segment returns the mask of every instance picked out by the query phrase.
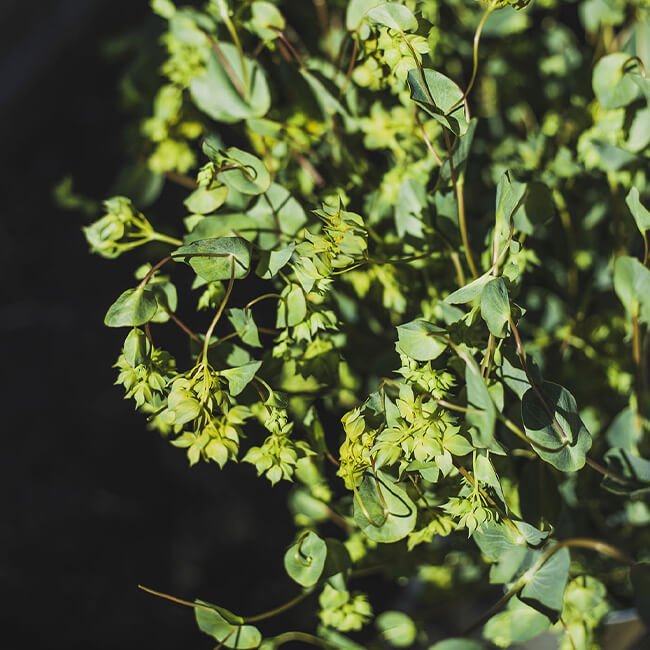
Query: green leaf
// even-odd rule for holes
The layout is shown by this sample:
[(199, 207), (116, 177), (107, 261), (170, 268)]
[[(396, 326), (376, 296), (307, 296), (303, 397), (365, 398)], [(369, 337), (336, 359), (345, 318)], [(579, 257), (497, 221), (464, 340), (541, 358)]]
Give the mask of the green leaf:
[(415, 641), (417, 634), (417, 629), (412, 619), (407, 614), (397, 611), (385, 611), (376, 618), (375, 623), (381, 633), (381, 637), (393, 647), (402, 648), (410, 647)]
[(486, 284), (492, 280), (494, 276), (488, 273), (479, 277), (463, 287), (456, 290), (446, 297), (444, 301), (449, 304), (463, 304), (468, 303), (480, 296)]
[(226, 616), (230, 619), (233, 615), (222, 609), (197, 600), (196, 603), (207, 607), (195, 607), (195, 616), (199, 629), (206, 634), (211, 636), (226, 647), (236, 650), (251, 650), (259, 647), (262, 641), (262, 636), (259, 630), (251, 625), (236, 624), (227, 620)]
[(505, 282), (502, 278), (495, 278), (486, 284), (481, 295), (481, 315), (487, 325), (490, 332), (495, 336), (501, 338), (505, 337), (507, 333), (507, 326), (510, 316), (510, 306), (508, 292)]
[(198, 276), (209, 282), (220, 280), (229, 280), (232, 275), (236, 279), (244, 278), (248, 274), (250, 266), (250, 243), (244, 239), (239, 237), (224, 237), (211, 239), (198, 240), (178, 248), (172, 254), (175, 260), (188, 263)]
[(134, 327), (142, 325), (152, 320), (156, 314), (158, 305), (154, 291), (149, 287), (137, 288), (124, 291), (110, 307), (107, 312), (104, 319), (104, 324), (109, 327)]
[[(452, 159), (455, 174), (459, 175), (465, 171), (466, 166), (473, 142), (478, 122), (477, 118), (472, 118), (468, 124), (468, 128), (465, 134), (455, 140), (452, 153)], [(450, 158), (446, 157), (441, 168), (440, 174), (439, 183), (448, 184), (452, 180)]]
[(352, 565), (350, 555), (347, 549), (343, 543), (336, 539), (330, 538), (326, 538), (327, 550), (327, 555), (323, 572), (323, 577), (327, 578), (348, 570)]
[(238, 367), (223, 370), (219, 373), (228, 380), (229, 391), (232, 396), (236, 396), (241, 393), (252, 380), (256, 373), (262, 365), (262, 361), (254, 361)]
[(228, 188), (223, 185), (211, 190), (204, 188), (198, 188), (185, 199), (184, 204), (190, 212), (197, 214), (207, 214), (215, 211), (225, 202), (228, 192)]
[(295, 249), (295, 242), (290, 243), (275, 250), (259, 251), (260, 257), (255, 273), (260, 277), (264, 279), (271, 279), (276, 276), (281, 269), (290, 261)]
[(416, 180), (407, 178), (402, 183), (399, 190), (397, 201), (395, 208), (395, 220), (398, 236), (401, 238), (407, 234), (418, 238), (422, 238), (424, 234), (424, 224), (422, 220), (422, 213), (426, 205), (426, 194), (424, 185)]
[(385, 543), (393, 543), (406, 537), (415, 527), (417, 512), (417, 508), (403, 487), (388, 474), (378, 469), (376, 477), (366, 472), (358, 489), (355, 493), (354, 504), (354, 520), (368, 538), (376, 542)]
[(555, 209), (552, 194), (548, 187), (544, 184), (539, 182), (532, 182), (527, 185), (527, 189), (522, 203), (512, 216), (513, 223), (516, 230), (529, 235), (533, 235), (537, 227), (550, 221), (554, 217)]
[(550, 627), (550, 620), (544, 615), (515, 598), (510, 601), (508, 609), (493, 616), (485, 625), (482, 636), (499, 647), (508, 648), (515, 644), (519, 644), (534, 638), (545, 631)]
[(642, 234), (649, 230), (650, 230), (650, 212), (641, 202), (639, 196), (639, 192), (636, 187), (632, 187), (626, 197), (626, 203), (632, 214), (639, 230)]
[(530, 386), (527, 376), (524, 370), (512, 364), (506, 356), (502, 355), (500, 364), (497, 369), (497, 377), (516, 395), (521, 399)]
[(641, 322), (650, 323), (650, 270), (642, 264), (635, 258), (625, 256), (617, 257), (614, 267), (614, 288), (619, 298), (630, 316), (638, 316)]
[(481, 375), (480, 369), (471, 355), (466, 351), (461, 355), (466, 365), (465, 377), (467, 393), (467, 403), (469, 410), (465, 416), (466, 421), (470, 426), (469, 430), (473, 444), (477, 448), (487, 449), (497, 454), (504, 454), (503, 449), (494, 436), (496, 420), (496, 406)]
[(382, 4), (384, 0), (350, 0), (347, 5), (346, 14), (346, 29), (349, 31), (356, 31), (359, 27), (366, 16), (369, 10)]
[(286, 21), (276, 6), (270, 2), (262, 0), (257, 0), (252, 4), (251, 11), (251, 20), (248, 27), (257, 34), (262, 39), (267, 41), (276, 39), (278, 35), (276, 30), (284, 30), (286, 26)]
[(422, 319), (416, 319), (416, 320), (397, 326), (398, 336), (398, 342), (397, 346), (398, 350), (413, 359), (419, 361), (426, 361), (434, 359), (441, 355), (448, 346), (444, 338), (446, 331)]
[(317, 630), (319, 637), (329, 642), (332, 648), (336, 648), (336, 650), (367, 650), (367, 648), (355, 642), (350, 638), (331, 628), (321, 625)]
[(522, 399), (522, 420), (526, 434), (537, 454), (544, 460), (560, 470), (569, 472), (581, 469), (586, 461), (586, 455), (591, 446), (592, 438), (580, 417), (574, 397), (566, 388), (552, 382), (544, 381), (538, 385), (527, 390)]
[(230, 79), (226, 70), (214, 48), (207, 53), (207, 66), (205, 72), (200, 76), (193, 78), (190, 84), (190, 91), (193, 101), (200, 110), (219, 122), (232, 123), (254, 117), (263, 117), (268, 111), (271, 104), (271, 98), (265, 74), (261, 66), (246, 56), (244, 60), (250, 87), (244, 88), (242, 64), (236, 47), (230, 43), (220, 42), (216, 45), (227, 66), (228, 70), (232, 72), (243, 94)]
[(639, 496), (648, 493), (648, 487), (650, 484), (650, 461), (640, 457), (622, 448), (614, 448), (608, 450), (605, 455), (605, 460), (607, 465), (614, 473), (623, 477), (628, 481), (625, 483), (605, 477), (603, 481), (603, 487), (609, 491), (616, 494), (626, 494)]
[(506, 553), (514, 548), (525, 547), (525, 539), (523, 535), (519, 535), (511, 527), (499, 522), (489, 521), (476, 530), (472, 538), (475, 542), (485, 557), (491, 562), (496, 562)]
[(349, 126), (350, 114), (340, 101), (312, 71), (302, 68), (300, 73), (312, 91), (315, 100), (325, 118), (330, 118), (336, 114), (341, 115), (346, 123), (346, 128)]
[(429, 646), (428, 650), (485, 650), (485, 646), (479, 642), (474, 640), (459, 638), (449, 638)]
[(399, 3), (395, 2), (387, 2), (368, 10), (367, 15), (370, 22), (374, 24), (383, 26), (397, 31), (412, 32), (417, 31), (418, 27), (418, 22), (411, 10)]
[(564, 590), (568, 581), (570, 561), (570, 554), (568, 548), (562, 548), (545, 561), (543, 565), (535, 571), (518, 596), (521, 601), (550, 618), (554, 622), (558, 620), (562, 610)]
[(219, 161), (222, 168), (218, 175), (218, 179), (230, 189), (246, 195), (257, 195), (262, 194), (268, 190), (271, 184), (271, 177), (263, 162), (255, 156), (236, 147), (229, 147), (223, 153)]
[(468, 128), (468, 124), (463, 99), (463, 92), (457, 84), (443, 74), (428, 68), (423, 68), (424, 80), (418, 69), (409, 70), (407, 79), (410, 89), (410, 98), (437, 121), (458, 136), (464, 135)]
[(630, 55), (620, 52), (605, 55), (600, 59), (594, 68), (592, 82), (594, 93), (603, 107), (609, 109), (613, 109), (626, 106), (635, 100), (639, 95), (639, 89), (630, 75), (625, 73), (625, 65), (630, 59)]
[(491, 462), (485, 452), (479, 452), (476, 457), (475, 467), (476, 471), (476, 479), (492, 488), (494, 492), (507, 512), (508, 510), (503, 490), (497, 474)]
[(288, 284), (281, 294), (282, 298), (278, 301), (278, 308), (276, 324), (278, 328), (292, 327), (302, 322), (306, 316), (307, 312), (307, 306), (305, 294), (302, 288), (297, 284)]
[(495, 212), (497, 226), (506, 234), (509, 229), (512, 222), (513, 214), (522, 206), (527, 189), (526, 184), (513, 180), (510, 175), (510, 172), (506, 171), (501, 177), (497, 186), (496, 201), (496, 214)]
[(187, 244), (204, 239), (214, 239), (224, 237), (240, 236), (245, 239), (251, 241), (255, 238), (256, 234), (255, 229), (257, 225), (253, 219), (248, 214), (240, 213), (223, 213), (216, 216), (208, 216), (200, 218), (193, 226), (189, 234), (184, 237), (184, 244)]
[(259, 238), (259, 245), (263, 248), (273, 248), (280, 242), (285, 242), (282, 233), (292, 238), (296, 236), (302, 227), (307, 221), (307, 216), (302, 206), (285, 188), (273, 182), (264, 196), (260, 197), (257, 201), (246, 213), (260, 229)]
[(175, 285), (166, 280), (159, 281), (153, 280), (147, 286), (152, 290), (158, 304), (158, 309), (151, 322), (163, 323), (169, 321), (170, 318), (169, 313), (173, 313), (176, 311), (178, 302), (177, 291)]
[(227, 313), (227, 317), (232, 324), (240, 338), (243, 342), (254, 347), (262, 347), (260, 342), (258, 330), (253, 317), (251, 309), (230, 308)]
[(289, 547), (284, 556), (284, 566), (287, 573), (294, 581), (306, 588), (315, 585), (319, 580), (323, 572), (327, 555), (327, 543), (314, 532), (310, 531), (305, 534), (294, 544)]
[(606, 431), (606, 437), (608, 444), (612, 447), (622, 448), (632, 453), (638, 453), (638, 445), (641, 441), (643, 437), (643, 433), (642, 424), (635, 410), (628, 406), (616, 415), (610, 424)]

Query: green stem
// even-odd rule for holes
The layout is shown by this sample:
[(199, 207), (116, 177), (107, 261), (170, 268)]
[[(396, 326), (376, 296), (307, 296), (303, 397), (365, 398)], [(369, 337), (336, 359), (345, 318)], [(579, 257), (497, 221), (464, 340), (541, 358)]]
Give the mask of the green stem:
[(179, 185), (188, 189), (194, 190), (198, 188), (198, 184), (192, 177), (182, 174), (175, 172), (169, 171), (164, 173), (164, 176), (169, 180)]
[(156, 272), (163, 266), (173, 259), (171, 255), (165, 257), (155, 264), (151, 268), (147, 273), (139, 284), (137, 288), (140, 290), (144, 289), (153, 277)]
[(481, 34), (487, 20), (491, 14), (496, 8), (495, 4), (491, 3), (486, 9), (480, 20), (474, 35), (473, 44), (473, 69), (470, 81), (462, 97), (457, 103), (448, 113), (451, 113), (464, 103), (465, 103), (472, 89), (477, 77), (479, 64), (478, 56)]
[(282, 297), (279, 293), (266, 293), (250, 301), (245, 305), (245, 309), (249, 309), (256, 304), (264, 300), (274, 298), (281, 299)]
[(243, 48), (235, 27), (230, 17), (226, 3), (222, 0), (217, 0), (221, 17), (229, 33), (238, 52), (240, 63), (242, 70), (242, 74), (245, 92), (245, 99), (248, 99), (249, 89), (249, 80)]
[(247, 617), (243, 617), (245, 623), (253, 623), (268, 619), (284, 612), (292, 608), (310, 596), (313, 592), (313, 590), (307, 590), (283, 604), (275, 608), (259, 614)]
[(170, 244), (174, 246), (180, 246), (183, 244), (182, 240), (157, 232), (153, 232), (150, 236), (150, 240), (158, 241)]
[(442, 130), (448, 154), (448, 158), (452, 183), (458, 206), (458, 212), (459, 228), (467, 262), (473, 277), (477, 278), (479, 275), (470, 244), (467, 226), (464, 196), (464, 185), (462, 173), (457, 176), (453, 159), (453, 152), (450, 139), (446, 130)]
[(286, 632), (272, 638), (271, 642), (274, 649), (291, 642), (297, 642), (304, 643), (326, 649), (327, 650), (337, 650), (338, 647), (314, 635), (302, 632), (295, 631), (293, 632)]
[(234, 271), (235, 257), (230, 255), (231, 264), (230, 273), (230, 277), (227, 289), (220, 305), (205, 335), (203, 351), (202, 356), (203, 364), (207, 365), (208, 353), (211, 338), (215, 328), (224, 311), (230, 297), (234, 284)]

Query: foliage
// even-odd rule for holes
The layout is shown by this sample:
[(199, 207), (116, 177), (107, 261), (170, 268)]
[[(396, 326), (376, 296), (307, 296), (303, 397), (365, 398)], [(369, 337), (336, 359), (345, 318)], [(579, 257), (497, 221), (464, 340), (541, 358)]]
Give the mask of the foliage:
[[(152, 428), (187, 455), (189, 464), (245, 462), (273, 485), (287, 483), (297, 529), (283, 560), (288, 575), (296, 584), (297, 598), (258, 616), (242, 617), (200, 600), (191, 602), (199, 628), (227, 648), (276, 648), (291, 641), (326, 648), (424, 647), (461, 650), (516, 644), (550, 630), (565, 648), (594, 648), (606, 612), (635, 603), (646, 620), (650, 467), (648, 361), (650, 314), (650, 186), (648, 175), (650, 135), (650, 11), (645, 0), (582, 0), (577, 4), (555, 0), (488, 0), (486, 5), (467, 0), (207, 1), (197, 8), (152, 0), (165, 54), (154, 95), (141, 83), (142, 65), (128, 71), (123, 89), (141, 125), (123, 194), (108, 199), (99, 218), (83, 230), (93, 253), (112, 259), (142, 248), (149, 260), (106, 312), (106, 326), (127, 329), (117, 379)], [(471, 627), (441, 639), (431, 607), (446, 602), (485, 603), (490, 584), (500, 585), (504, 596)], [(304, 600), (311, 602), (320, 623), (270, 638), (262, 622)], [(156, 344), (158, 328), (176, 326), (189, 345), (176, 358)], [(397, 607), (386, 608), (386, 597), (360, 591), (365, 573), (381, 573)], [(180, 216), (172, 234), (157, 231), (162, 206)], [(214, 312), (198, 334), (180, 318), (203, 322), (187, 305)]]

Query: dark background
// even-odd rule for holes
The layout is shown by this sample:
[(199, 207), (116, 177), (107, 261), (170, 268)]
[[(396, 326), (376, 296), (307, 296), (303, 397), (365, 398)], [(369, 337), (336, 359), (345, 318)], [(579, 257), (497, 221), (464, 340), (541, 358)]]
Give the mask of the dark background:
[[(4, 648), (127, 648), (210, 648), (215, 643), (195, 629), (192, 610), (150, 596), (136, 589), (139, 583), (189, 599), (200, 597), (246, 615), (269, 609), (296, 593), (282, 570), (282, 552), (293, 536), (283, 489), (261, 489), (250, 467), (230, 467), (222, 474), (214, 464), (189, 469), (184, 455), (145, 428), (144, 421), (123, 398), (111, 366), (119, 351), (123, 332), (108, 330), (101, 324), (106, 307), (131, 280), (131, 266), (89, 255), (81, 231), (83, 216), (55, 207), (51, 190), (65, 175), (73, 175), (76, 190), (97, 200), (108, 196), (114, 177), (127, 157), (122, 134), (127, 118), (118, 108), (117, 83), (125, 63), (107, 59), (101, 49), (111, 38), (141, 27), (150, 16), (146, 0), (111, 2), (107, 0), (0, 0), (0, 258), (2, 298), (0, 304), (2, 450), (0, 454), (0, 590), (0, 645)], [(306, 630), (315, 622), (298, 610), (290, 616)]]

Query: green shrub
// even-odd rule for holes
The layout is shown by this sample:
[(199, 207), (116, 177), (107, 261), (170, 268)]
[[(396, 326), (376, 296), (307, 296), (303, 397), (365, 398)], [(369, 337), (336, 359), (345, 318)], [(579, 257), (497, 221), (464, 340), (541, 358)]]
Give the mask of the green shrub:
[[(204, 601), (178, 601), (194, 608), (199, 628), (226, 648), (276, 648), (291, 641), (326, 648), (430, 647), (463, 650), (521, 642), (551, 629), (565, 649), (598, 648), (598, 631), (608, 611), (633, 606), (648, 621), (650, 482), (647, 364), (650, 311), (648, 145), (650, 141), (650, 11), (646, 0), (520, 1), (418, 0), (210, 1), (199, 9), (153, 0), (164, 56), (154, 97), (146, 92), (156, 72), (140, 60), (126, 76), (122, 91), (134, 113), (148, 112), (130, 141), (134, 162), (123, 175), (125, 195), (107, 199), (103, 216), (83, 230), (93, 252), (111, 259), (143, 246), (149, 260), (106, 312), (106, 326), (127, 328), (116, 379), (154, 430), (195, 463), (249, 463), (252, 481), (292, 484), (288, 503), (297, 526), (283, 561), (298, 597), (261, 615), (244, 618)], [(457, 636), (435, 644), (435, 602), (490, 603), (496, 588), (504, 595)], [(302, 629), (268, 638), (263, 622), (306, 599), (316, 614)], [(358, 591), (358, 577), (376, 571), (405, 611), (378, 611), (372, 594)], [(158, 345), (158, 329), (175, 327), (188, 344), (177, 359)], [(180, 217), (172, 233), (159, 231), (161, 208)]]

